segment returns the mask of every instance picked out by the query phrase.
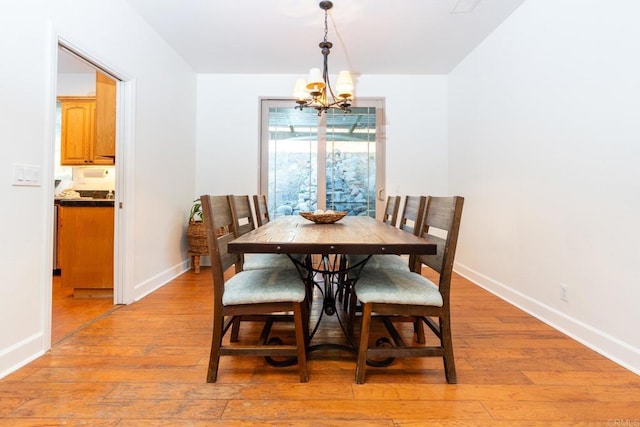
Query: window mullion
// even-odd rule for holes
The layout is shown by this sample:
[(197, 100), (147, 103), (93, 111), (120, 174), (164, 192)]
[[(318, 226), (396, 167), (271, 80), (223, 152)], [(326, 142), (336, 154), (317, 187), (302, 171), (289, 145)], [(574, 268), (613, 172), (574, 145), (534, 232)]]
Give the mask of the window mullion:
[(327, 146), (327, 126), (326, 113), (318, 117), (318, 130), (317, 134), (318, 142), (318, 153), (317, 176), (317, 198), (318, 196), (317, 205), (318, 209), (327, 210), (326, 201), (326, 168)]

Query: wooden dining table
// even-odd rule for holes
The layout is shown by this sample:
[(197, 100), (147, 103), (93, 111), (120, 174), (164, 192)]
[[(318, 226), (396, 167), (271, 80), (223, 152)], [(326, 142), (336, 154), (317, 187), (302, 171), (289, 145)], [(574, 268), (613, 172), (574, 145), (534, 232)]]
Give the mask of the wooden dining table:
[(317, 224), (297, 215), (279, 217), (229, 242), (227, 251), (234, 253), (325, 254), (353, 255), (396, 254), (423, 255), (431, 255), (436, 253), (436, 245), (410, 233), (367, 216), (346, 216), (337, 222), (329, 224)]
[[(317, 224), (297, 215), (292, 215), (277, 218), (229, 242), (227, 250), (231, 253), (267, 253), (288, 255), (294, 264), (307, 269), (307, 274), (300, 277), (309, 284), (321, 288), (323, 299), (323, 309), (311, 336), (315, 333), (324, 312), (328, 315), (336, 314), (341, 327), (350, 345), (345, 346), (326, 343), (309, 346), (307, 350), (334, 348), (355, 352), (356, 348), (338, 315), (336, 307), (336, 300), (347, 284), (353, 286), (357, 280), (357, 274), (347, 274), (353, 269), (360, 271), (366, 267), (366, 261), (372, 255), (436, 255), (436, 244), (378, 220), (367, 216), (346, 216), (337, 222), (329, 224)], [(365, 255), (365, 261), (355, 266), (345, 266), (345, 255)], [(308, 261), (314, 255), (323, 261), (316, 267), (313, 262), (299, 263), (293, 254), (308, 254)], [(341, 260), (338, 264), (330, 265), (330, 258)]]

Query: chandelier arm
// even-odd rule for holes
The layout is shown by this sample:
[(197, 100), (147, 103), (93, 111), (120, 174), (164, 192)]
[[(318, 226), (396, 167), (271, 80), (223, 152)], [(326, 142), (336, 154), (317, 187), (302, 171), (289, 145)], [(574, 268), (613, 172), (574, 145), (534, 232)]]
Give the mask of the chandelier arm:
[[(334, 105), (336, 101), (336, 97), (333, 92), (330, 81), (329, 77), (328, 66), (328, 56), (330, 52), (331, 42), (326, 42), (326, 38), (324, 43), (330, 45), (325, 47), (324, 47), (322, 51), (323, 57), (323, 78), (325, 82), (325, 89), (328, 89), (328, 91), (331, 96)], [(330, 105), (328, 97), (326, 95), (326, 90), (325, 92), (325, 102)]]

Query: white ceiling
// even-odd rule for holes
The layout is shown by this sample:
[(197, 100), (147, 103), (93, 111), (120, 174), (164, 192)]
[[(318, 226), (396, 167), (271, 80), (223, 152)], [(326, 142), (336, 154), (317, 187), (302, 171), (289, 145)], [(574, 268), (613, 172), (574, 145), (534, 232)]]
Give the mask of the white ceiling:
[[(324, 11), (319, 8), (317, 0), (127, 0), (171, 46), (199, 73), (304, 74), (312, 67), (321, 68), (322, 57), (318, 45), (324, 37)], [(459, 0), (333, 0), (334, 7), (330, 10), (328, 40), (334, 44), (329, 57), (329, 70), (333, 74), (342, 69), (349, 69), (356, 74), (447, 74), (525, 0), (471, 0), (466, 2), (478, 4), (471, 13), (450, 13)]]

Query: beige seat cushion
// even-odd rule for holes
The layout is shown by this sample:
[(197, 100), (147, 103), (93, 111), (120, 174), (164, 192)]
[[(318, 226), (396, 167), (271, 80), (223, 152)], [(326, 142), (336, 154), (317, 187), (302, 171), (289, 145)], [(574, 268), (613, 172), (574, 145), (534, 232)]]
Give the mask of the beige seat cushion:
[(355, 292), (358, 300), (364, 303), (380, 303), (433, 306), (442, 307), (443, 300), (437, 286), (431, 281), (416, 273), (397, 270), (389, 270), (375, 269), (367, 270), (366, 266), (355, 286)]
[(227, 306), (231, 305), (250, 304), (281, 302), (300, 302), (304, 300), (306, 293), (304, 284), (296, 269), (259, 269), (261, 270), (242, 271), (231, 277), (224, 285), (224, 292), (222, 300), (223, 305)]

